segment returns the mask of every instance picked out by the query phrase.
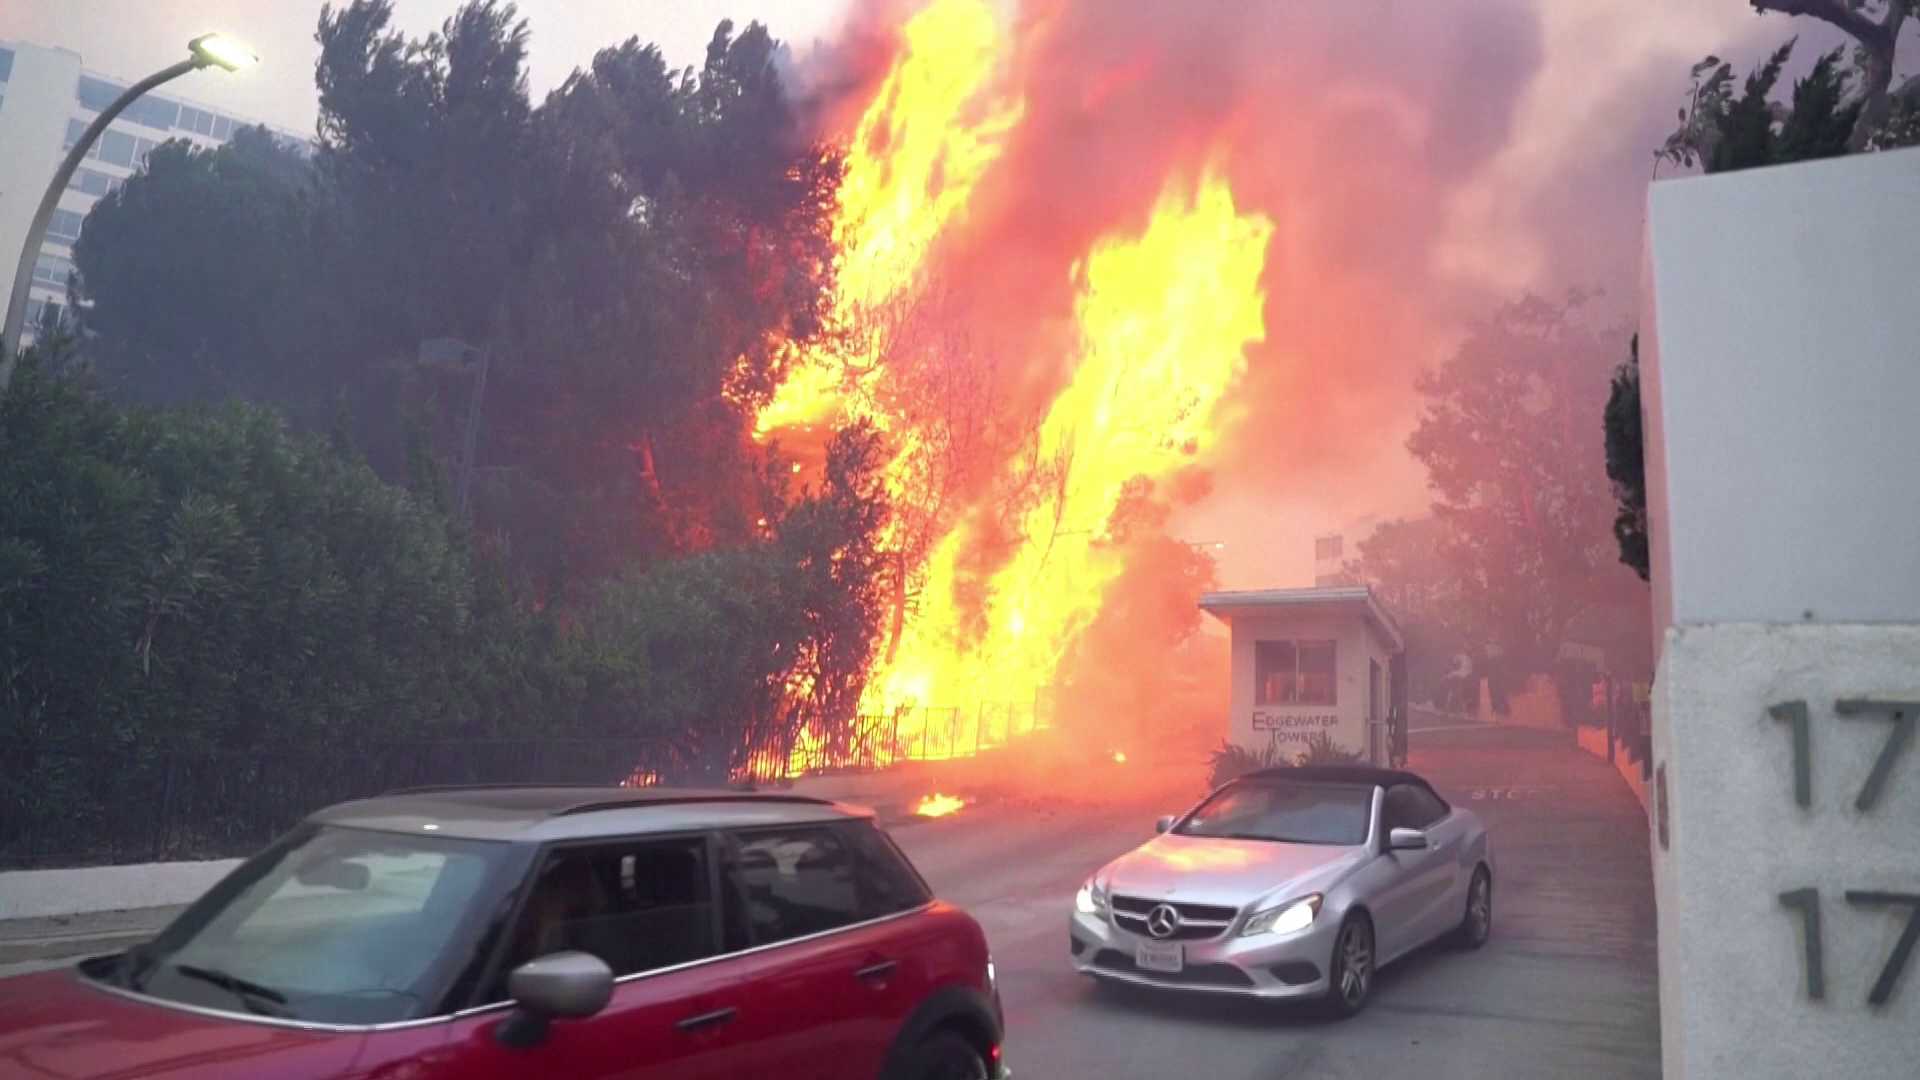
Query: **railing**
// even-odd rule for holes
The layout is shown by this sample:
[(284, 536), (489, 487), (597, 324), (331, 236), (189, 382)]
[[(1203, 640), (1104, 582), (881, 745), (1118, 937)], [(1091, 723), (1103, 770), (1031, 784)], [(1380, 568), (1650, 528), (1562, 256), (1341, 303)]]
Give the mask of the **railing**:
[(869, 771), (905, 760), (967, 757), (1047, 726), (1031, 703), (913, 710), (864, 717), (826, 739), (767, 737), (736, 729), (649, 733), (624, 739), (400, 742), (282, 753), (71, 750), (0, 746), (0, 869), (92, 865), (233, 857), (251, 853), (319, 807), (411, 786), (500, 783), (713, 785), (742, 781), (764, 783), (789, 775)]

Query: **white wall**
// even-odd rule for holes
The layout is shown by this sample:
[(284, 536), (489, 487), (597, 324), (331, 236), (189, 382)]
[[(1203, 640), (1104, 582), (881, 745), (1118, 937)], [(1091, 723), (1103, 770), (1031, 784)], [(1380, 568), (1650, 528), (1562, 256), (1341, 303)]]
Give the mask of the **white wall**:
[(1654, 184), (1650, 194), (1648, 276), (1654, 287), (1643, 308), (1642, 359), (1656, 581), (1655, 626), (1717, 622), (1900, 622), (1920, 615), (1920, 302), (1920, 197), (1920, 150), (1908, 150)]
[[(1304, 737), (1324, 730), (1344, 749), (1364, 754), (1368, 751), (1367, 702), (1370, 658), (1382, 667), (1382, 717), (1387, 709), (1389, 649), (1369, 627), (1358, 611), (1351, 615), (1304, 613), (1260, 618), (1234, 617), (1232, 628), (1232, 674), (1230, 740), (1236, 744), (1261, 751), (1273, 743), (1274, 733), (1254, 728), (1254, 712), (1310, 721), (1322, 717), (1334, 717), (1332, 725), (1311, 724), (1287, 729), (1281, 738)], [(1337, 678), (1335, 706), (1256, 706), (1255, 643), (1262, 640), (1335, 640)], [(1292, 752), (1305, 748), (1302, 742), (1282, 742)]]
[[(0, 112), (0, 281), (9, 292), (13, 281), (13, 271), (34, 212), (57, 167), (81, 69), (81, 58), (74, 53), (13, 44), (15, 56)], [(6, 292), (0, 292), (0, 308), (4, 308)]]
[[(1867, 1001), (1905, 925), (1908, 910), (1865, 902), (1876, 892), (1920, 893), (1920, 749), (1895, 760), (1881, 799), (1868, 809), (1854, 805), (1894, 726), (1884, 717), (1843, 715), (1839, 699), (1920, 700), (1920, 368), (1920, 151), (1911, 150), (1656, 184), (1650, 197), (1641, 338), (1656, 631), (1662, 633), (1653, 706), (1652, 853), (1657, 900), (1664, 1075), (1674, 1079), (1916, 1076), (1920, 1059), (1920, 973), (1908, 970), (1890, 1002)], [(1804, 917), (1781, 896), (1817, 889), (1824, 993), (1810, 993)], [(1793, 727), (1772, 712), (1797, 700), (1807, 707), (1809, 800), (1797, 802)]]

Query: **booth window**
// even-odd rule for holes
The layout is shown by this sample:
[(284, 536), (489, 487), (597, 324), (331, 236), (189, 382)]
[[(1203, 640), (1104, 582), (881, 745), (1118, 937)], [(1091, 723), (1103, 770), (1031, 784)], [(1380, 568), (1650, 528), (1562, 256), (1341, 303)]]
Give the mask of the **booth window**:
[(1255, 643), (1256, 704), (1261, 706), (1298, 705), (1332, 706), (1336, 704), (1336, 643), (1332, 641), (1260, 641)]

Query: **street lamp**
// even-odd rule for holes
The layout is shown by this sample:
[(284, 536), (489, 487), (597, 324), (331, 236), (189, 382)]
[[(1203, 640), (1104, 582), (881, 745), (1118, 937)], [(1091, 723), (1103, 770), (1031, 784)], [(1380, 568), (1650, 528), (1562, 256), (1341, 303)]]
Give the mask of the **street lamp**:
[(464, 518), (469, 512), (471, 479), (477, 434), (490, 360), (490, 346), (477, 347), (455, 338), (439, 338), (422, 342), (418, 351), (419, 362), (425, 367), (444, 370), (461, 367), (468, 358), (477, 358), (470, 399), (468, 420), (464, 436), (456, 496), (460, 515)]
[(45, 237), (46, 230), (60, 197), (91, 147), (117, 116), (146, 93), (187, 73), (212, 66), (232, 72), (254, 65), (259, 58), (243, 46), (217, 33), (194, 38), (188, 45), (189, 57), (132, 85), (94, 119), (69, 151), (48, 186), (27, 231), (14, 278), (3, 330), (0, 330), (0, 394), (5, 394), (15, 365), (30, 297), (33, 271)]

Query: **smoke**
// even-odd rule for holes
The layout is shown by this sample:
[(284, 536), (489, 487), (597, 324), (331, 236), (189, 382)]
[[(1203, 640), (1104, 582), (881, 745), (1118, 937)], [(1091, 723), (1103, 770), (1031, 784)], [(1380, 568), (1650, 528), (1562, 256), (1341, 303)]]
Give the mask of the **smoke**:
[[(1275, 223), (1264, 272), (1266, 341), (1252, 347), (1223, 440), (1209, 452), (1207, 494), (1164, 524), (1169, 532), (1219, 544), (1218, 583), (1232, 588), (1307, 584), (1312, 533), (1357, 516), (1417, 513), (1426, 501), (1423, 475), (1404, 447), (1418, 407), (1415, 374), (1446, 357), (1475, 318), (1528, 291), (1597, 290), (1624, 314), (1632, 305), (1644, 191), (1656, 146), (1693, 61), (1709, 51), (1738, 52), (1757, 30), (1739, 0), (1659, 0), (1624, 6), (1600, 0), (1385, 0), (1360, 4), (1195, 4), (1182, 0), (1030, 0), (1006, 6), (1012, 28), (999, 91), (1024, 103), (1023, 117), (928, 269), (964, 311), (973, 350), (997, 356), (1007, 409), (1028, 419), (1042, 414), (1069, 374), (1075, 264), (1102, 238), (1141, 230), (1168, 181), (1216, 164), (1229, 176), (1238, 206)], [(1189, 628), (1194, 575), (1174, 572), (1146, 537), (1062, 676), (1080, 686), (1076, 711), (1113, 715), (1119, 674), (1162, 663), (1167, 645)], [(888, 68), (915, 0), (857, 3), (836, 46), (813, 53), (806, 74), (831, 132), (846, 130)], [(1143, 713), (1163, 709), (1144, 685), (1117, 692)]]
[[(1215, 458), (1214, 494), (1177, 523), (1225, 543), (1222, 572), (1229, 584), (1302, 584), (1311, 532), (1363, 514), (1416, 512), (1425, 502), (1422, 476), (1403, 448), (1418, 404), (1413, 375), (1444, 357), (1472, 318), (1528, 290), (1595, 289), (1630, 310), (1650, 156), (1694, 58), (1741, 45), (1756, 29), (1744, 6), (1731, 0), (1620, 6), (1595, 0), (1430, 0), (1357, 4), (1193, 4), (1178, 0), (1030, 0), (1015, 6), (1006, 77), (1025, 102), (1025, 117), (974, 199), (962, 234), (947, 245), (942, 270), (970, 287), (980, 318), (1033, 386), (1032, 408), (1042, 407), (1061, 379), (1060, 324), (1071, 309), (1071, 266), (1100, 236), (1141, 224), (1169, 176), (1221, 159), (1242, 206), (1269, 214), (1278, 227), (1267, 261), (1266, 341), (1250, 351), (1237, 424)], [(910, 0), (855, 4), (838, 48), (814, 54), (813, 83), (859, 103), (881, 74)]]

